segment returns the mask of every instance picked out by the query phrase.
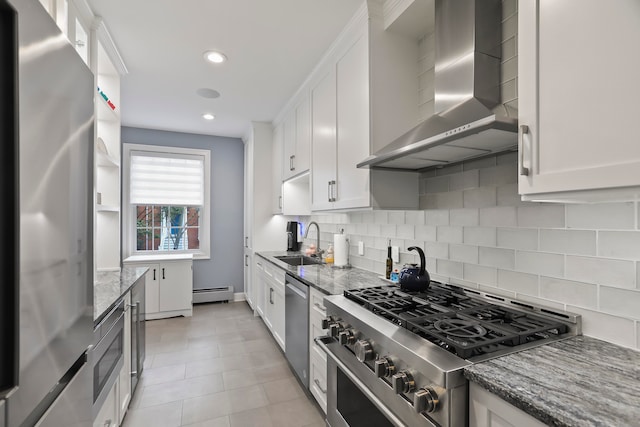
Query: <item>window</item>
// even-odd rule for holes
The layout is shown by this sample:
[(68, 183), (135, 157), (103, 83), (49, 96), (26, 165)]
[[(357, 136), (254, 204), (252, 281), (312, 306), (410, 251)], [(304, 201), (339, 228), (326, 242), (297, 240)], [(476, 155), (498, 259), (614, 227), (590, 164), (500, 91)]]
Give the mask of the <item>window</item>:
[(173, 252), (182, 253), (193, 253), (195, 258), (209, 258), (209, 186), (210, 168), (209, 151), (189, 149), (125, 144), (124, 153), (125, 166), (124, 171), (124, 194), (127, 208), (124, 215), (124, 224), (127, 255), (136, 255)]

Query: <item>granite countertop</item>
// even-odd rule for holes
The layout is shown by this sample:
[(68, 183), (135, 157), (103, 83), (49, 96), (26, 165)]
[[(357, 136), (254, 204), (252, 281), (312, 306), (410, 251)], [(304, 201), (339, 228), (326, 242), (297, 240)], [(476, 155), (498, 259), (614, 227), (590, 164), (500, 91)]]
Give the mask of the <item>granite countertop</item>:
[(147, 267), (125, 267), (118, 271), (105, 271), (97, 272), (96, 279), (94, 283), (94, 324), (97, 324), (124, 294), (129, 291), (133, 284), (145, 274), (148, 269)]
[(266, 252), (257, 252), (258, 255), (277, 266), (295, 275), (310, 286), (317, 289), (326, 294), (331, 295), (342, 294), (345, 290), (356, 289), (386, 285), (391, 284), (378, 274), (353, 267), (349, 268), (338, 268), (328, 264), (296, 266), (291, 266), (274, 257), (279, 256), (301, 255), (297, 253), (282, 251), (276, 251)]
[(465, 369), (465, 376), (506, 401), (545, 423), (554, 426), (625, 426), (640, 425), (640, 352), (618, 346), (614, 344), (585, 336), (579, 336), (475, 364)]

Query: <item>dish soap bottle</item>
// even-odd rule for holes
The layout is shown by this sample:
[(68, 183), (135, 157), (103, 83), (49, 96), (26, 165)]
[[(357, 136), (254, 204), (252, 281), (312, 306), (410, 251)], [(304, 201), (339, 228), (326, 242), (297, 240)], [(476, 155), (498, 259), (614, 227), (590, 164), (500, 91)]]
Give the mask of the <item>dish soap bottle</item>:
[(399, 281), (399, 274), (397, 269), (395, 269), (390, 275), (390, 280), (394, 283), (398, 283)]
[(334, 252), (333, 245), (331, 244), (329, 244), (326, 254), (325, 261), (328, 264), (333, 264), (334, 262)]

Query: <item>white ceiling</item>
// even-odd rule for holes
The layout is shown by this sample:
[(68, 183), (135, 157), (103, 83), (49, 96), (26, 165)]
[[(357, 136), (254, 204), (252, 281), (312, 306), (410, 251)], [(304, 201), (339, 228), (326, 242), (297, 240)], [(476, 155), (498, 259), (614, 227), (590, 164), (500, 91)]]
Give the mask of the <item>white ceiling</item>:
[[(129, 71), (121, 80), (121, 109), (123, 126), (128, 126), (213, 135), (240, 137), (244, 135), (251, 121), (272, 121), (301, 84), (364, 0), (157, 0), (153, 2), (138, 0), (87, 0), (93, 12), (103, 18)], [(228, 61), (221, 65), (206, 63), (202, 54), (211, 48), (227, 54)], [(221, 92), (221, 97), (214, 99), (201, 98), (195, 91), (201, 88), (210, 88)], [(202, 116), (207, 111), (217, 116), (214, 121), (205, 121)]]

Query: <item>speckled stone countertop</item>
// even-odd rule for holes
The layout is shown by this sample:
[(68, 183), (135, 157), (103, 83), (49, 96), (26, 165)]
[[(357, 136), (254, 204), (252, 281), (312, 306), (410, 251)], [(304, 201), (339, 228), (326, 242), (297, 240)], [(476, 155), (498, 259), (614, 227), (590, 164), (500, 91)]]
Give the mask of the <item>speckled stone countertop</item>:
[(365, 288), (386, 285), (390, 283), (375, 273), (353, 267), (351, 268), (337, 268), (329, 264), (296, 266), (291, 266), (274, 257), (276, 256), (295, 255), (300, 254), (285, 251), (277, 252), (259, 252), (258, 255), (285, 270), (294, 274), (310, 286), (315, 288), (326, 294), (333, 295), (342, 294), (344, 290)]
[(586, 336), (579, 336), (475, 364), (465, 369), (465, 376), (506, 401), (550, 426), (640, 426), (640, 352)]
[(94, 285), (94, 324), (97, 324), (124, 294), (129, 291), (133, 284), (145, 274), (148, 269), (147, 267), (125, 267), (118, 271), (109, 271), (97, 272), (96, 279)]

